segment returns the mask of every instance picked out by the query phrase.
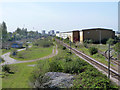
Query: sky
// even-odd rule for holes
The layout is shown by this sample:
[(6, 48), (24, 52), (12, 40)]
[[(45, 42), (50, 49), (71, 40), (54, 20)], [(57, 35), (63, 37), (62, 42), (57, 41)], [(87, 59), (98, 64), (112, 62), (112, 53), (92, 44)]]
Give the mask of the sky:
[(32, 31), (37, 31), (41, 32), (43, 30), (50, 31), (48, 30), (53, 30), (62, 32), (67, 31), (78, 30), (90, 28), (105, 28), (112, 29), (115, 31), (119, 30), (118, 29), (118, 2), (3, 2), (1, 3), (0, 4), (0, 23), (2, 23), (2, 21), (5, 21), (7, 26), (7, 30), (10, 32), (11, 32), (15, 31), (17, 27), (23, 28), (24, 27), (28, 29), (28, 31), (34, 30)]

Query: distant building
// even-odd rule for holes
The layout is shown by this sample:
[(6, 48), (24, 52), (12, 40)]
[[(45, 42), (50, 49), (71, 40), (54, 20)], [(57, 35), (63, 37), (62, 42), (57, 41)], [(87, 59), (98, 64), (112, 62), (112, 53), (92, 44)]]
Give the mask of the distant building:
[(56, 34), (61, 32), (57, 31), (56, 30)]
[(65, 32), (58, 33), (55, 35), (64, 39), (66, 39), (68, 37), (71, 42), (75, 42), (80, 41), (82, 43), (86, 40), (93, 40), (93, 42), (102, 43), (102, 41), (105, 41), (109, 39), (110, 38), (114, 38), (115, 36), (115, 32), (114, 31), (110, 29), (98, 28), (94, 28), (90, 29), (86, 29), (73, 31)]
[(42, 30), (42, 35), (45, 35), (45, 30)]
[(120, 34), (120, 32), (118, 30), (116, 33), (115, 31), (115, 36), (119, 36)]
[(48, 31), (48, 35), (50, 35), (50, 31)]
[(55, 34), (54, 30), (51, 30), (50, 33), (50, 35), (54, 35)]

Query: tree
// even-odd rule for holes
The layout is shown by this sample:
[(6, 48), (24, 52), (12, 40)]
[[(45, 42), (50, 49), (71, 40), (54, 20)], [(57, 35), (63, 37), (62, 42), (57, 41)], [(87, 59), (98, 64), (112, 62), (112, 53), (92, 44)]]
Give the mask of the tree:
[(110, 38), (109, 40), (108, 38), (107, 44), (113, 45), (114, 43), (114, 39)]
[(118, 59), (120, 59), (120, 42), (118, 43), (116, 43), (114, 47), (114, 49), (118, 54)]
[(26, 42), (26, 50), (28, 50), (28, 46), (29, 46)]
[(114, 47), (114, 49), (115, 51), (120, 53), (120, 42), (118, 43), (116, 43)]
[(13, 56), (17, 55), (17, 50), (15, 49), (12, 50), (12, 54)]
[(8, 38), (7, 35), (7, 27), (5, 22), (3, 20), (3, 23), (1, 25), (2, 37), (2, 42), (6, 42)]

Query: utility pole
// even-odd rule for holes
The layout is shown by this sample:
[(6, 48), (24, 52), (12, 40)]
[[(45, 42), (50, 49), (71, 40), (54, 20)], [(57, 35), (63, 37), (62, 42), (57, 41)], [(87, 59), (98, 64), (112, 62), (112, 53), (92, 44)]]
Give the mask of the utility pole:
[(70, 46), (70, 54), (71, 52), (71, 41), (69, 42)]
[(108, 44), (108, 77), (110, 80), (110, 44)]

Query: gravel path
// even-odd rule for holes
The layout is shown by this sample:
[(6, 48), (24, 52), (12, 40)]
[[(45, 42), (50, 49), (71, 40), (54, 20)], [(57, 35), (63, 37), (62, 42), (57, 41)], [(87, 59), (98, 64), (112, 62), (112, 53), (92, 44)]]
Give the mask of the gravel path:
[[(17, 60), (10, 57), (10, 52), (6, 53), (0, 56), (6, 61), (4, 63), (1, 63), (1, 65), (5, 65), (6, 64), (26, 63), (26, 62), (34, 62), (34, 61), (42, 60), (42, 59), (47, 59), (47, 58), (50, 58), (58, 54), (58, 50), (57, 50), (57, 44), (56, 47), (53, 48), (52, 54), (41, 58), (35, 59), (34, 60), (21, 61)], [(18, 51), (22, 51), (22, 50), (25, 50), (25, 48), (24, 49), (20, 49)], [(54, 50), (56, 50), (55, 52)], [(56, 48), (56, 49), (55, 49)]]

